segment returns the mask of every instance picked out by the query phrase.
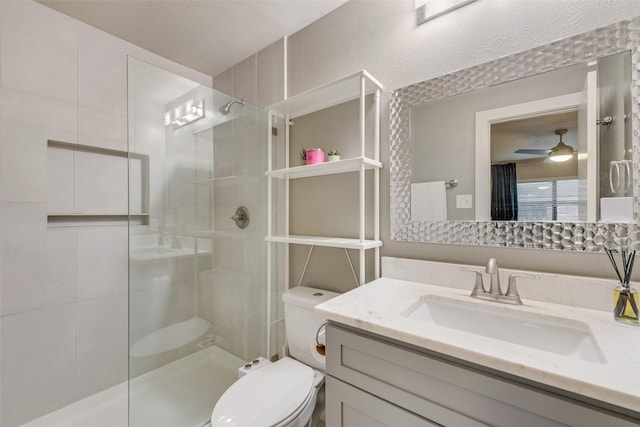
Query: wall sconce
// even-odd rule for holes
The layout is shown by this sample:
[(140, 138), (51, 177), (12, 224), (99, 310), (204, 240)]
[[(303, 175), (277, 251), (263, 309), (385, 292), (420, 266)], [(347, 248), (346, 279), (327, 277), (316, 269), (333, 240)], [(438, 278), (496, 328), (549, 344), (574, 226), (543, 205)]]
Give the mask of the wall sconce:
[(475, 1), (476, 0), (415, 0), (415, 5), (417, 16), (417, 23), (418, 25), (450, 12)]
[(164, 118), (165, 127), (172, 123), (174, 129), (184, 126), (204, 117), (204, 99), (197, 101), (189, 100), (176, 107), (171, 111), (166, 112)]

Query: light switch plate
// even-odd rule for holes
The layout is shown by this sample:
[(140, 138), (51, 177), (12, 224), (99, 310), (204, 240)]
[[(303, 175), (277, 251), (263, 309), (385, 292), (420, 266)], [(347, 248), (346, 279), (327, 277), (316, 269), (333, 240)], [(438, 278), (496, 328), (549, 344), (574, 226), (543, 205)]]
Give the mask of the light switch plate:
[(464, 195), (457, 195), (456, 198), (456, 208), (461, 209), (470, 209), (473, 207), (472, 204), (472, 196), (471, 194), (468, 194)]

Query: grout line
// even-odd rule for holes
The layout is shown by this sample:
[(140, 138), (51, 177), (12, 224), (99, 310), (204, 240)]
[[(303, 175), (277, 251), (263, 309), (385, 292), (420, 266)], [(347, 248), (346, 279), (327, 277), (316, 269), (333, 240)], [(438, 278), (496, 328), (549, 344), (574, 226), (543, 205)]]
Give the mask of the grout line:
[(79, 231), (76, 227), (74, 231), (75, 235), (75, 248), (74, 257), (75, 271), (74, 280), (76, 293), (75, 306), (75, 364), (74, 362), (75, 370), (74, 396), (77, 400), (78, 396), (78, 373), (78, 343), (79, 321), (79, 309), (80, 293), (78, 275), (79, 277), (78, 271), (79, 261), (78, 263), (79, 245)]

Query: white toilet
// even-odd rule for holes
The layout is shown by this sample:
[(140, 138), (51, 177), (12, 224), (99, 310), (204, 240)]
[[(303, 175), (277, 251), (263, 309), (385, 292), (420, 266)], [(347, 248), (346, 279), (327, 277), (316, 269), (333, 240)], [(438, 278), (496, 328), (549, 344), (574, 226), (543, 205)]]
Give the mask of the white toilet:
[(286, 336), (291, 357), (285, 357), (240, 378), (228, 389), (218, 401), (213, 410), (211, 420), (211, 427), (311, 427), (312, 417), (320, 389), (324, 383), (325, 356), (317, 352), (316, 334), (326, 320), (313, 312), (313, 306), (339, 295), (336, 293), (308, 287), (296, 287), (285, 292), (283, 296), (285, 315)]

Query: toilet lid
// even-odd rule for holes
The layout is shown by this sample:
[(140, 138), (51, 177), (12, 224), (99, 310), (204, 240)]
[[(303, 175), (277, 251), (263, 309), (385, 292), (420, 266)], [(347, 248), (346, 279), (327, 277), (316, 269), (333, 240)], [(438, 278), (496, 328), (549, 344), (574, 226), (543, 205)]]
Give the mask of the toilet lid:
[(291, 358), (286, 357), (278, 361), (257, 370), (239, 379), (228, 389), (218, 401), (213, 410), (211, 420), (211, 427), (242, 427), (271, 426), (275, 425), (292, 414), (304, 403), (312, 389), (313, 379), (313, 369)]

